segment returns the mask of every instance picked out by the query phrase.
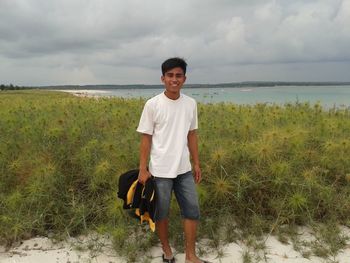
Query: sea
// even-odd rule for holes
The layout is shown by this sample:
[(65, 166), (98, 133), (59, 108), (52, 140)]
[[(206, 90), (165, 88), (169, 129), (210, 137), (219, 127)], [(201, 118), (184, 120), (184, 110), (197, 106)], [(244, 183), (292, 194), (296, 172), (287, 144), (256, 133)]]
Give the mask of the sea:
[[(246, 87), (242, 88), (238, 87), (192, 88), (187, 88), (184, 86), (181, 92), (194, 98), (197, 102), (204, 103), (217, 103), (254, 104), (259, 103), (283, 105), (287, 103), (301, 103), (308, 102), (311, 104), (319, 104), (327, 108), (337, 107), (338, 108), (350, 108), (350, 85), (345, 85), (339, 86), (335, 85), (333, 86), (282, 86), (260, 87)], [(126, 98), (143, 98), (148, 99), (162, 92), (164, 89), (147, 89), (108, 89), (80, 90), (76, 89), (72, 90), (62, 90), (69, 92), (97, 96), (114, 96)]]

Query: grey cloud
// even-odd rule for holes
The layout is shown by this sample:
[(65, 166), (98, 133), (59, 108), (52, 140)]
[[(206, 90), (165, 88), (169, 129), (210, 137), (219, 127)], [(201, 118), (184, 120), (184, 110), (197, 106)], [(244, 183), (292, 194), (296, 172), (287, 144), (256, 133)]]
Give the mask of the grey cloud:
[[(169, 1), (145, 1), (137, 0), (125, 1), (105, 0), (101, 1), (67, 0), (38, 1), (0, 0), (0, 59), (3, 69), (6, 62), (7, 69), (0, 72), (0, 78), (6, 81), (15, 76), (12, 71), (23, 72), (23, 83), (35, 82), (35, 78), (28, 75), (43, 75), (39, 72), (45, 72), (48, 82), (52, 81), (56, 83), (69, 81), (98, 82), (130, 83), (151, 82), (158, 83), (159, 62), (170, 56), (181, 56), (188, 59), (191, 71), (194, 75), (193, 82), (199, 82), (212, 71), (212, 81), (229, 78), (233, 81), (238, 80), (239, 76), (244, 76), (248, 80), (260, 78), (264, 73), (273, 80), (272, 69), (286, 70), (278, 76), (303, 79), (302, 73), (296, 75), (294, 67), (307, 69), (306, 65), (310, 65), (310, 72), (329, 70), (331, 62), (340, 62), (332, 68), (349, 68), (350, 52), (348, 47), (350, 43), (350, 4), (349, 0), (327, 0), (265, 1), (259, 0), (239, 1), (189, 0)], [(326, 75), (330, 78), (336, 79), (340, 74), (332, 71), (326, 74), (320, 73), (320, 78)], [(36, 83), (44, 82), (41, 77)], [(135, 79), (134, 72), (141, 79)], [(209, 73), (203, 75), (198, 70)], [(227, 74), (231, 70), (235, 74)]]

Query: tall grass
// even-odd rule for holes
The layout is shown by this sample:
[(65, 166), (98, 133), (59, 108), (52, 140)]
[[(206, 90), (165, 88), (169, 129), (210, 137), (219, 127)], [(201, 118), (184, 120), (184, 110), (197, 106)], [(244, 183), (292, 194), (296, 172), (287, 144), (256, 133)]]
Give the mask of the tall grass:
[[(119, 175), (126, 170), (138, 167), (139, 135), (135, 132), (145, 100), (139, 99), (103, 98), (80, 98), (57, 92), (32, 91), (0, 92), (0, 241), (6, 243), (39, 234), (46, 235), (50, 232), (59, 233), (78, 234), (88, 230), (112, 229), (116, 242), (128, 242), (127, 238), (138, 236), (134, 229), (135, 222), (130, 222), (116, 196)], [(240, 228), (257, 234), (270, 231), (281, 225), (333, 221), (350, 226), (350, 113), (348, 109), (324, 109), (319, 105), (295, 103), (282, 106), (261, 104), (251, 105), (219, 104), (199, 105), (199, 147), (204, 182), (198, 187), (203, 218), (199, 236), (214, 236), (228, 217), (234, 220)], [(176, 231), (180, 233), (181, 223), (179, 225)]]
[(77, 98), (66, 94), (46, 92), (2, 92), (0, 102), (0, 211), (0, 234), (2, 241), (10, 242), (23, 237), (38, 234), (45, 234), (49, 231), (74, 233), (79, 233), (86, 229), (108, 223), (116, 224), (121, 216), (121, 205), (116, 200), (116, 191), (119, 173), (137, 166), (138, 135), (134, 132), (138, 119), (137, 113), (142, 109), (142, 102), (137, 100), (109, 99), (96, 100), (85, 98)]

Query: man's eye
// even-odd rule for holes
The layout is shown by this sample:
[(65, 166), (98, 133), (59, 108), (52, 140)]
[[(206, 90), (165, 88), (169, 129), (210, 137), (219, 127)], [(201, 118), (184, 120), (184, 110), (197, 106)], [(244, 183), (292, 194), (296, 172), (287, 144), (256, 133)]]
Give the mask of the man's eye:
[(177, 78), (182, 78), (184, 75), (180, 73), (178, 74), (169, 73), (165, 75), (168, 76), (166, 77), (173, 78), (175, 76)]

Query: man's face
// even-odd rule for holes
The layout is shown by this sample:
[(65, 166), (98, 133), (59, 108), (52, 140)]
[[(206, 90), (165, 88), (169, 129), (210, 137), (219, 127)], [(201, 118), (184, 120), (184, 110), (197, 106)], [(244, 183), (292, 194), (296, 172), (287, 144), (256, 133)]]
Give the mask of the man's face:
[(184, 83), (186, 79), (186, 77), (183, 71), (180, 67), (177, 67), (165, 72), (164, 76), (161, 77), (162, 82), (164, 83), (166, 91), (173, 94), (178, 94)]

